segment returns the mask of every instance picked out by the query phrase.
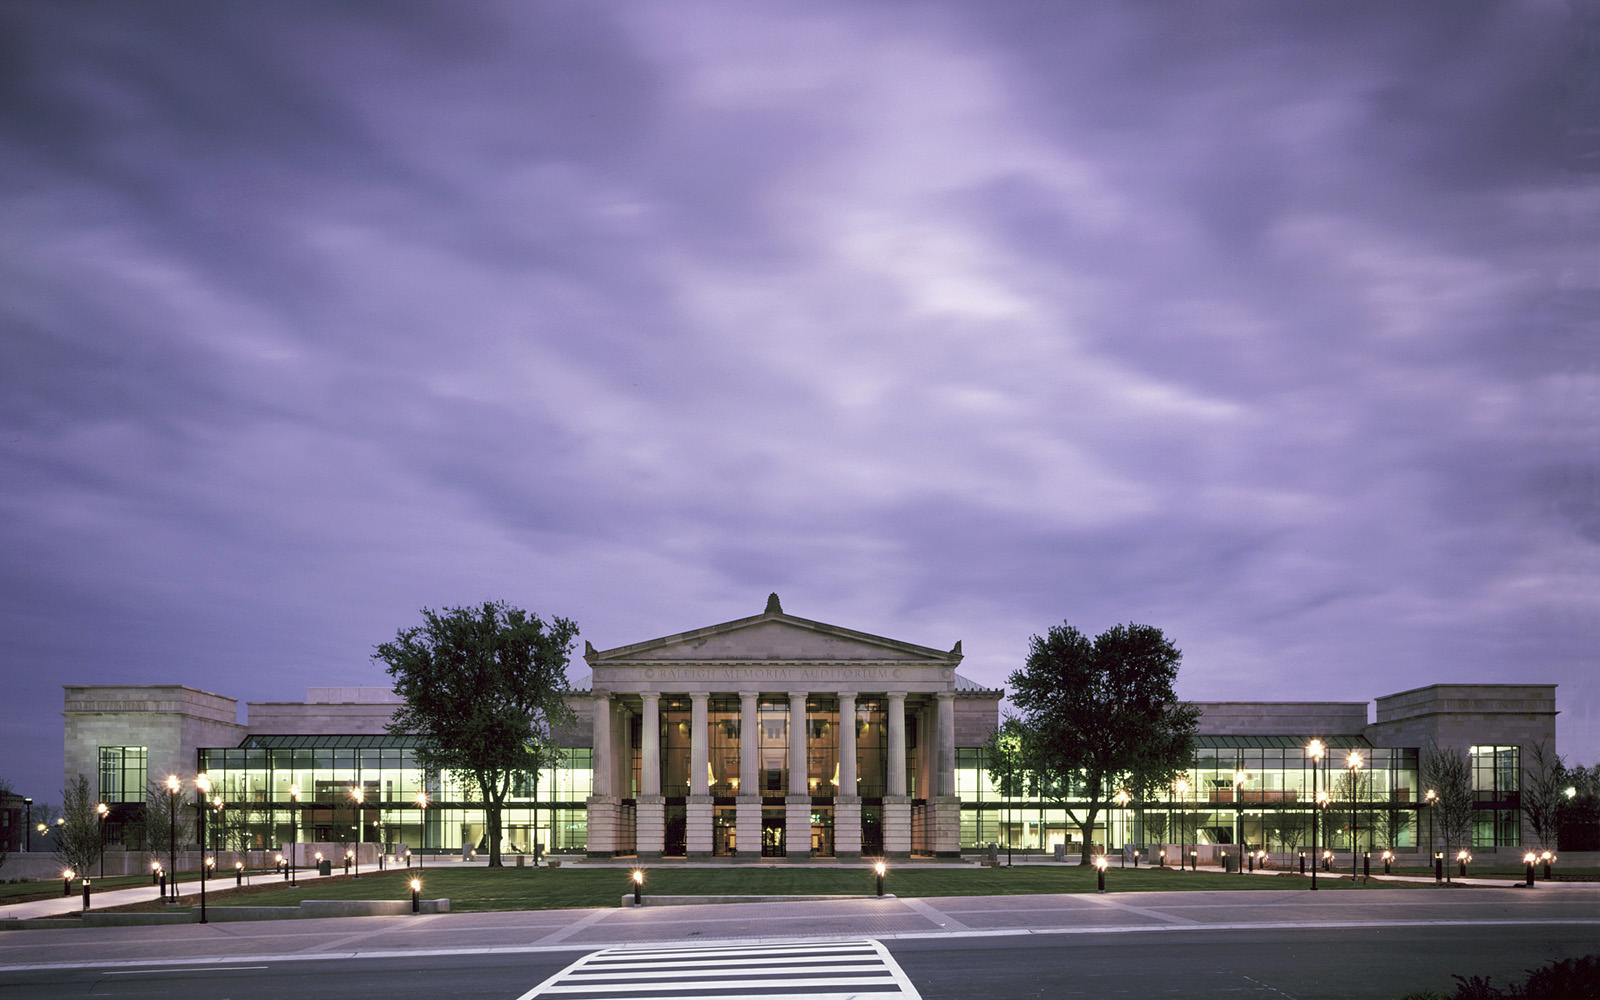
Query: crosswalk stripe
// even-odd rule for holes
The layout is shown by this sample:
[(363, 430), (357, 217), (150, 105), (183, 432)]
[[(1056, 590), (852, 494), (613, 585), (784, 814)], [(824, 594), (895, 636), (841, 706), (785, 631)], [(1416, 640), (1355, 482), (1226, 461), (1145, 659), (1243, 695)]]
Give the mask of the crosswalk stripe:
[(866, 940), (837, 943), (784, 945), (714, 946), (702, 948), (608, 949), (588, 954), (518, 998), (559, 997), (565, 1000), (769, 1000), (775, 998), (836, 997), (854, 1000), (920, 1000), (917, 991), (880, 942)]

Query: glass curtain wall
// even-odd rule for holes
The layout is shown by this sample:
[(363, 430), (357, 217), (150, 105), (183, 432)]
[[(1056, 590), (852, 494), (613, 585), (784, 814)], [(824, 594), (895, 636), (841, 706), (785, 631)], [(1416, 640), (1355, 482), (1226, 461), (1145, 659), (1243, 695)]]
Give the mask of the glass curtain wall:
[[(1352, 819), (1360, 849), (1409, 848), (1416, 844), (1418, 751), (1413, 749), (1372, 748), (1359, 739), (1325, 740), (1331, 746), (1316, 775), (1304, 749), (1311, 737), (1202, 737), (1192, 764), (1171, 787), (1144, 801), (1136, 799), (1101, 813), (1091, 843), (1117, 851), (1127, 844), (1143, 850), (1155, 844), (1244, 844), (1248, 848), (1290, 853), (1310, 843), (1313, 789), (1330, 791), (1331, 802), (1323, 817), (1323, 841), (1336, 849), (1350, 850)], [(971, 849), (992, 843), (1011, 849), (1048, 852), (1058, 843), (1076, 846), (1082, 835), (1056, 794), (1021, 794), (1008, 801), (989, 778), (983, 748), (957, 748), (957, 793), (963, 802), (962, 845)], [(1352, 748), (1361, 751), (1363, 764), (1352, 782), (1344, 760)]]
[[(208, 842), (233, 850), (271, 850), (287, 842), (375, 842), (389, 846), (403, 844), (414, 852), (441, 853), (484, 848), (485, 819), (476, 783), (461, 783), (452, 775), (425, 775), (400, 737), (253, 737), (251, 742), (275, 744), (199, 751), (199, 767), (208, 773), (224, 808), (208, 816)], [(583, 851), (586, 832), (585, 802), (592, 788), (590, 748), (567, 749), (561, 762), (540, 772), (537, 785), (528, 777), (515, 782), (503, 816), (503, 852), (531, 853), (536, 842), (548, 850)], [(426, 808), (417, 806), (417, 793), (426, 792)], [(327, 745), (340, 740), (359, 746)], [(298, 786), (297, 801), (289, 792)]]

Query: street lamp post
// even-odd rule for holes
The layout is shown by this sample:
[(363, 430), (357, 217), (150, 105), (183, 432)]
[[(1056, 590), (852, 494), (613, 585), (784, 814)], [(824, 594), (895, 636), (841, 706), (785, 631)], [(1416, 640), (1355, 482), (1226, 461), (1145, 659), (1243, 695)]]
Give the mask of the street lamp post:
[[(1179, 829), (1180, 844), (1179, 867), (1181, 872), (1184, 864), (1184, 860), (1187, 855), (1187, 829)], [(1179, 778), (1174, 786), (1180, 801), (1180, 807), (1186, 798), (1190, 788), (1189, 782), (1184, 778)], [(1177, 821), (1180, 826), (1185, 826), (1185, 811), (1181, 808), (1179, 809)]]
[[(211, 782), (207, 773), (201, 772), (196, 776), (195, 783), (197, 797), (196, 804), (197, 837), (200, 853), (201, 883), (202, 897), (204, 892), (207, 841), (206, 832), (206, 816), (209, 805), (209, 797), (211, 790)], [(205, 909), (202, 905), (202, 917)]]
[(1350, 784), (1351, 792), (1352, 882), (1360, 881), (1359, 863), (1357, 855), (1358, 849), (1358, 826), (1357, 799), (1359, 795), (1359, 772), (1365, 763), (1360, 751), (1352, 750), (1347, 754), (1346, 765), (1350, 771), (1351, 780)]
[(1317, 891), (1317, 858), (1320, 827), (1320, 806), (1319, 775), (1320, 765), (1327, 748), (1320, 739), (1314, 739), (1307, 745), (1306, 754), (1313, 760), (1313, 824), (1312, 837), (1313, 841), (1311, 853), (1313, 858), (1311, 889)]
[(357, 784), (352, 784), (350, 796), (354, 804), (355, 818), (356, 841), (353, 855), (355, 866), (354, 877), (359, 880), (359, 849), (363, 841), (362, 818), (361, 811), (364, 798), (361, 786)]
[(1243, 785), (1248, 782), (1249, 774), (1242, 770), (1235, 770), (1233, 777), (1235, 792), (1234, 799), (1236, 826), (1236, 842), (1238, 846), (1239, 861), (1238, 868), (1239, 873), (1245, 873), (1246, 868), (1245, 859), (1245, 845), (1243, 829)]
[(297, 886), (295, 859), (298, 845), (299, 817), (298, 804), (302, 788), (297, 784), (291, 784), (288, 789), (291, 800), (291, 831), (293, 838), (289, 846), (288, 880), (291, 886)]
[(170, 881), (173, 899), (177, 897), (178, 870), (176, 860), (176, 830), (177, 796), (181, 789), (181, 783), (176, 775), (169, 775), (165, 782), (169, 795), (169, 857), (171, 876)]
[(104, 802), (97, 804), (95, 812), (98, 820), (99, 844), (99, 876), (104, 878), (104, 863), (105, 845), (104, 824), (109, 808)]
[[(1114, 800), (1123, 811), (1122, 819), (1124, 844), (1128, 844), (1128, 823), (1126, 810), (1131, 800), (1131, 796), (1126, 788), (1118, 790)], [(1110, 845), (1108, 836), (1107, 850)], [(1137, 854), (1135, 851), (1135, 866)]]
[(426, 834), (426, 818), (425, 813), (428, 803), (428, 798), (425, 790), (418, 790), (414, 800), (419, 809), (419, 843), (416, 853), (419, 873), (423, 866), (423, 856), (422, 851), (425, 846)]

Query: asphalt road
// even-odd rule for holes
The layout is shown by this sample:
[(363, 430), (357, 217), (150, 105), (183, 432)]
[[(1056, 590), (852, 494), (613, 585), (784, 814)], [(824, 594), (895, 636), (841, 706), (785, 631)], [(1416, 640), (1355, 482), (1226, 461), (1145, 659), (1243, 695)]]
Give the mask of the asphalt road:
[(1569, 887), (1564, 891), (1463, 890), (1456, 892), (1385, 890), (1363, 894), (1228, 892), (844, 901), (283, 921), (149, 927), (18, 930), (0, 934), (0, 995), (9, 1000), (76, 997), (260, 1000), (289, 998), (519, 998), (584, 955), (601, 948), (853, 937), (882, 940), (925, 1000), (1042, 997), (1261, 997), (1267, 1000), (1392, 999), (1415, 989), (1453, 990), (1452, 973), (1490, 975), (1500, 983), (1550, 959), (1600, 951), (1600, 888)]
[[(1416, 989), (1453, 990), (1452, 973), (1492, 975), (1499, 984), (1550, 959), (1577, 956), (1597, 949), (1593, 927), (1486, 926), (1466, 928), (1311, 929), (1243, 935), (1231, 932), (1188, 932), (1171, 939), (1146, 935), (1083, 936), (963, 937), (888, 942), (890, 951), (925, 1000), (1044, 998), (1119, 999), (1151, 997), (1287, 1000), (1390, 1000)], [(325, 1000), (424, 1000), (480, 998), (515, 1000), (592, 949), (508, 955), (431, 956), (417, 959), (261, 960), (217, 965), (58, 969), (0, 974), (0, 993), (17, 1000), (94, 997), (109, 1000), (279, 1000), (291, 996)]]

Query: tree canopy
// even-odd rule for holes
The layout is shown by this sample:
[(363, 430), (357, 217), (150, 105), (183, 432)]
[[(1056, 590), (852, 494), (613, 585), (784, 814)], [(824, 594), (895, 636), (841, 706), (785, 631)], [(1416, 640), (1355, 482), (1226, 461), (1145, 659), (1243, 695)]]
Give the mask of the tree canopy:
[(399, 630), (394, 640), (377, 646), (373, 658), (384, 662), (404, 703), (387, 728), (390, 732), (412, 736), (419, 765), (431, 771), (449, 771), (476, 784), (482, 795), (488, 825), (489, 865), (500, 867), (501, 817), (506, 798), (518, 774), (536, 774), (552, 758), (554, 728), (574, 721), (565, 699), (567, 659), (579, 627), (567, 618), (553, 617), (548, 623), (533, 614), (499, 601), (480, 606), (422, 610), (423, 624)]
[(1032, 636), (1025, 665), (1010, 676), (1011, 700), (1018, 710), (1014, 717), (1027, 763), (1064, 799), (1070, 796), (1079, 803), (1067, 813), (1081, 829), (1084, 861), (1090, 856), (1096, 818), (1123, 790), (1136, 799), (1167, 785), (1190, 765), (1199, 709), (1178, 700), (1173, 689), (1182, 653), (1156, 627), (1136, 624), (1117, 625), (1092, 640), (1065, 622), (1042, 636)]

